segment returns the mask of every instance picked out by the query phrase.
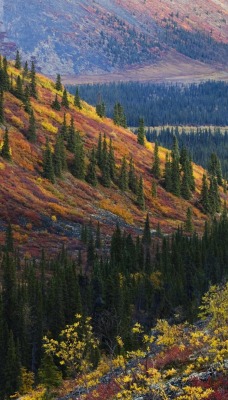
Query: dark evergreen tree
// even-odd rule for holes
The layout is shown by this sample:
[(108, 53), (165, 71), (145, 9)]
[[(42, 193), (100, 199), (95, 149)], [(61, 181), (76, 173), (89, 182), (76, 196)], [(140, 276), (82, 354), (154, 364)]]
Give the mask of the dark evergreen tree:
[(10, 161), (11, 160), (11, 156), (9, 140), (8, 128), (6, 126), (4, 135), (3, 140), (3, 145), (1, 151), (1, 156), (5, 159)]
[(114, 181), (115, 181), (116, 175), (116, 169), (115, 158), (114, 151), (112, 143), (112, 139), (110, 137), (109, 146), (109, 155), (108, 153), (109, 160), (110, 176), (110, 178)]
[(66, 168), (66, 158), (64, 142), (62, 136), (59, 134), (58, 134), (55, 145), (54, 149), (53, 160), (54, 172), (57, 177), (62, 177), (62, 174), (63, 172)]
[(55, 85), (55, 89), (58, 91), (62, 91), (63, 86), (62, 88), (61, 78), (61, 75), (59, 74), (57, 74)]
[(33, 110), (31, 110), (29, 118), (29, 124), (28, 129), (26, 135), (27, 139), (31, 142), (33, 143), (36, 142), (36, 123)]
[(84, 179), (85, 177), (85, 162), (84, 147), (82, 139), (79, 133), (77, 131), (75, 137), (76, 141), (75, 150), (75, 154), (73, 163), (72, 168), (72, 173), (76, 178), (80, 179)]
[(137, 203), (140, 209), (143, 210), (145, 209), (145, 203), (144, 194), (143, 179), (141, 175), (140, 177), (138, 186), (137, 195)]
[(3, 66), (1, 71), (0, 82), (0, 88), (5, 91), (8, 91), (10, 87), (10, 81), (8, 73), (8, 62), (6, 58), (7, 57), (3, 57)]
[(43, 177), (51, 181), (49, 182), (55, 183), (55, 179), (53, 163), (52, 154), (50, 144), (48, 138), (46, 140), (46, 145), (44, 153), (43, 162)]
[(27, 113), (30, 114), (32, 108), (30, 100), (30, 90), (28, 86), (26, 86), (24, 92), (23, 102), (24, 104), (24, 108)]
[(189, 206), (187, 210), (186, 217), (185, 228), (186, 232), (190, 233), (193, 232), (194, 227), (192, 219), (192, 210)]
[(119, 178), (118, 182), (119, 186), (122, 191), (126, 191), (128, 188), (128, 181), (127, 164), (125, 155), (122, 159), (120, 170)]
[(66, 88), (64, 88), (63, 93), (61, 105), (66, 108), (68, 109), (69, 108), (69, 104), (67, 91)]
[(36, 79), (36, 74), (35, 65), (34, 61), (32, 61), (30, 75), (30, 94), (32, 97), (37, 98), (37, 94)]
[(97, 163), (100, 168), (102, 167), (102, 136), (100, 132), (99, 136), (97, 149), (96, 154)]
[(221, 208), (221, 200), (220, 198), (218, 185), (216, 177), (211, 176), (210, 179), (210, 184), (208, 192), (209, 202), (210, 212), (213, 216), (216, 212), (220, 212)]
[(106, 134), (103, 138), (102, 151), (102, 159), (101, 170), (102, 174), (101, 179), (102, 184), (106, 187), (110, 187), (111, 182), (110, 171), (110, 162), (107, 144)]
[(97, 115), (101, 118), (105, 117), (106, 110), (105, 105), (105, 104), (106, 103), (102, 102), (96, 105), (96, 111)]
[(4, 97), (3, 90), (0, 90), (0, 124), (3, 124), (4, 122)]
[(63, 139), (63, 140), (67, 140), (68, 136), (68, 129), (66, 121), (66, 114), (64, 113), (63, 123), (62, 124), (60, 128), (59, 132)]
[(135, 195), (137, 192), (137, 180), (135, 172), (134, 161), (133, 163), (133, 159), (131, 156), (129, 164), (128, 180), (129, 184), (129, 188)]
[(10, 331), (7, 347), (6, 356), (6, 360), (4, 368), (4, 379), (5, 393), (7, 397), (8, 398), (10, 397), (9, 396), (14, 394), (19, 389), (20, 381), (20, 368), (19, 351), (14, 339), (12, 331)]
[(164, 183), (166, 191), (171, 192), (172, 188), (172, 173), (170, 157), (168, 153), (166, 155), (165, 169), (164, 174)]
[(215, 153), (212, 153), (209, 160), (208, 167), (208, 171), (210, 175), (217, 178), (218, 185), (222, 186), (222, 172), (221, 165), (220, 161)]
[(118, 101), (117, 103), (115, 103), (114, 107), (113, 120), (115, 125), (121, 126), (125, 128), (127, 127), (126, 116), (124, 112), (124, 110), (122, 106)]
[(149, 218), (149, 214), (147, 213), (146, 219), (145, 223), (144, 228), (142, 239), (142, 243), (146, 246), (150, 246), (151, 242), (151, 234)]
[(152, 184), (151, 191), (152, 197), (155, 197), (156, 199), (157, 195), (157, 185), (155, 181), (153, 179)]
[(161, 174), (160, 169), (160, 161), (158, 153), (158, 146), (157, 142), (155, 142), (154, 149), (154, 159), (152, 167), (152, 173), (156, 179), (160, 179)]
[(101, 239), (100, 224), (98, 220), (96, 232), (95, 247), (96, 249), (100, 249), (101, 247)]
[(61, 107), (60, 102), (59, 104), (57, 93), (54, 100), (51, 104), (51, 106), (54, 110), (59, 111), (60, 111)]
[(19, 51), (17, 50), (16, 54), (15, 63), (15, 68), (19, 70), (21, 69), (21, 59)]
[(171, 155), (172, 161), (171, 159), (171, 164), (172, 184), (172, 188), (171, 192), (175, 195), (179, 197), (181, 193), (180, 186), (180, 158), (178, 142), (176, 135), (174, 135), (173, 141), (173, 145)]
[(144, 146), (145, 144), (145, 133), (144, 120), (145, 119), (141, 118), (139, 120), (139, 126), (137, 134), (137, 141), (139, 144)]
[(53, 360), (52, 356), (45, 353), (43, 357), (42, 358), (40, 367), (38, 371), (38, 377), (39, 381), (42, 385), (50, 391), (51, 388), (60, 386), (60, 385), (62, 381), (62, 377), (61, 373), (58, 369)]
[(70, 152), (74, 153), (75, 152), (76, 142), (76, 134), (74, 124), (74, 120), (72, 116), (71, 119), (70, 125), (68, 129), (67, 140), (67, 148)]
[(205, 213), (209, 213), (210, 211), (209, 195), (208, 191), (208, 187), (206, 175), (204, 173), (202, 180), (202, 185), (200, 197), (200, 202), (202, 206)]
[(13, 252), (14, 248), (14, 244), (13, 237), (12, 227), (10, 223), (9, 223), (7, 227), (6, 233), (5, 244), (5, 248), (7, 252)]
[(89, 165), (88, 166), (87, 171), (86, 178), (85, 178), (87, 182), (91, 184), (92, 186), (96, 186), (97, 184), (96, 166), (96, 158), (95, 149), (93, 148), (91, 152)]
[(23, 76), (26, 77), (27, 76), (29, 71), (28, 67), (28, 63), (26, 60), (24, 65), (23, 72)]
[(14, 93), (18, 99), (19, 98), (20, 100), (24, 100), (24, 92), (23, 87), (22, 80), (20, 76), (19, 74), (16, 80), (16, 88), (14, 92)]
[(78, 86), (75, 91), (74, 101), (74, 105), (79, 109), (82, 109), (81, 102), (79, 94), (79, 91)]

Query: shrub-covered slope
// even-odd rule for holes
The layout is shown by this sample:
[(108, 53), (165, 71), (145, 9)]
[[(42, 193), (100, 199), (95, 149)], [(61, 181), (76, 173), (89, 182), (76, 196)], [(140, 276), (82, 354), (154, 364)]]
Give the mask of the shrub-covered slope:
[[(20, 99), (16, 90), (16, 81), (22, 72), (10, 65), (7, 70), (13, 84), (13, 90), (4, 92), (4, 120), (0, 127), (0, 142), (2, 147), (6, 126), (8, 130), (11, 158), (11, 162), (0, 157), (0, 190), (1, 240), (8, 221), (14, 225), (15, 239), (32, 253), (37, 253), (37, 247), (47, 246), (52, 249), (59, 245), (57, 237), (61, 236), (61, 242), (71, 243), (71, 247), (75, 248), (80, 237), (81, 224), (100, 221), (103, 233), (109, 234), (117, 222), (125, 229), (137, 234), (142, 226), (145, 219), (146, 212), (149, 212), (154, 230), (159, 225), (164, 232), (169, 232), (184, 223), (188, 206), (192, 207), (194, 224), (197, 230), (201, 229), (205, 220), (205, 215), (197, 208), (204, 169), (195, 165), (193, 166), (196, 185), (196, 189), (190, 202), (168, 193), (161, 184), (162, 179), (158, 182), (153, 176), (151, 172), (154, 150), (154, 144), (146, 143), (145, 147), (137, 143), (137, 137), (130, 131), (114, 124), (112, 120), (98, 117), (93, 107), (83, 102), (81, 110), (73, 105), (74, 97), (68, 94), (69, 108), (62, 106), (59, 112), (51, 107), (56, 95), (61, 102), (63, 91), (56, 91), (54, 83), (41, 75), (36, 76), (37, 98), (30, 97), (31, 108), (34, 114), (36, 129), (36, 138), (35, 142), (27, 140), (30, 123), (30, 115), (25, 109), (25, 103)], [(54, 151), (59, 130), (63, 127), (64, 113), (68, 130), (72, 119), (76, 130), (83, 141), (85, 154), (85, 167), (87, 171), (92, 147), (97, 151), (100, 133), (102, 139), (106, 135), (107, 147), (112, 142), (116, 164), (116, 177), (109, 187), (102, 184), (101, 169), (96, 165), (96, 173), (98, 180), (97, 186), (93, 186), (84, 180), (77, 179), (71, 174), (74, 162), (74, 154), (66, 149), (67, 167), (61, 178), (56, 178), (54, 183), (44, 177), (44, 155), (48, 138), (51, 151)], [(133, 157), (137, 179), (143, 177), (145, 201), (145, 210), (140, 209), (137, 203), (137, 196), (129, 190), (120, 190), (119, 185), (120, 167), (124, 157), (126, 157), (128, 170), (130, 157)], [(159, 156), (163, 173), (167, 150), (159, 147)], [(152, 180), (157, 186), (157, 196), (152, 196)], [(28, 74), (24, 79), (23, 86), (30, 85), (30, 78)]]

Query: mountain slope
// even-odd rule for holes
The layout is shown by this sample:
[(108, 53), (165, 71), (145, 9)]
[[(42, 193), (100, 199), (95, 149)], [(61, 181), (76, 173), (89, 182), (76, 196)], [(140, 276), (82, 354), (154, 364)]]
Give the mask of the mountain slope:
[[(54, 87), (54, 83), (40, 75), (37, 78), (38, 100), (31, 99), (37, 126), (37, 141), (34, 145), (26, 139), (29, 122), (29, 115), (25, 112), (23, 102), (7, 91), (4, 96), (5, 123), (0, 128), (0, 139), (2, 143), (6, 124), (9, 130), (9, 137), (12, 155), (12, 163), (0, 158), (0, 194), (1, 198), (0, 209), (0, 235), (3, 242), (5, 228), (8, 220), (14, 225), (15, 239), (32, 253), (38, 253), (39, 247), (55, 248), (60, 246), (60, 241), (68, 243), (71, 249), (77, 248), (82, 223), (89, 223), (90, 218), (94, 225), (100, 221), (103, 234), (107, 234), (107, 240), (117, 222), (126, 230), (137, 234), (141, 232), (147, 209), (151, 216), (151, 221), (155, 230), (158, 224), (164, 232), (169, 232), (184, 223), (189, 202), (168, 193), (162, 186), (158, 185), (158, 198), (152, 197), (151, 190), (152, 177), (151, 172), (154, 145), (148, 142), (145, 147), (138, 144), (136, 136), (128, 130), (114, 125), (112, 120), (98, 117), (93, 107), (83, 102), (82, 111), (73, 106), (73, 96), (69, 95), (70, 105), (69, 110), (62, 107), (60, 111), (55, 111), (50, 106), (57, 92)], [(143, 175), (146, 211), (142, 211), (136, 204), (136, 197), (130, 191), (122, 192), (113, 182), (110, 188), (106, 188), (99, 182), (97, 187), (93, 187), (84, 181), (74, 178), (69, 171), (64, 173), (63, 179), (57, 178), (55, 185), (43, 177), (43, 153), (47, 136), (53, 149), (58, 129), (62, 126), (64, 111), (68, 127), (72, 116), (76, 127), (83, 138), (86, 155), (86, 165), (88, 165), (89, 153), (93, 146), (97, 148), (99, 133), (106, 134), (107, 140), (112, 139), (118, 173), (123, 155), (129, 160), (133, 156), (137, 176)], [(204, 169), (194, 165), (194, 171), (197, 189), (191, 202), (193, 209), (193, 217), (196, 229), (201, 230), (206, 217), (196, 208)], [(163, 170), (167, 150), (160, 148), (159, 153)], [(15, 78), (19, 72), (11, 66), (8, 71)], [(72, 154), (67, 152), (68, 166), (72, 164)], [(63, 92), (58, 92), (59, 98)], [(98, 178), (100, 173), (97, 167)]]
[(65, 1), (61, 0), (48, 2), (33, 0), (28, 4), (24, 14), (24, 3), (20, 0), (16, 2), (11, 1), (4, 1), (3, 20), (7, 36), (15, 42), (22, 51), (25, 58), (35, 57), (39, 62), (39, 66), (44, 73), (54, 75), (58, 72), (71, 76), (77, 74), (87, 73), (112, 72), (138, 65), (153, 64), (161, 60), (165, 60), (170, 51), (174, 49), (179, 53), (192, 59), (211, 64), (225, 64), (228, 59), (228, 30), (227, 25), (228, 14), (226, 1), (210, 0), (206, 2), (198, 0), (192, 4), (183, 0), (176, 2), (152, 0), (140, 1), (132, 0), (128, 2), (122, 1), (108, 1), (98, 0), (92, 2), (88, 0), (78, 1)]

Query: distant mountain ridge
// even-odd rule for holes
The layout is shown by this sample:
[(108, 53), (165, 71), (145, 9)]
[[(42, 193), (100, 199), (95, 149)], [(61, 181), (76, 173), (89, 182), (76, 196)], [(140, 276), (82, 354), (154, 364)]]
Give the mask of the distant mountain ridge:
[(148, 0), (140, 1), (132, 0), (127, 2), (120, 0), (109, 1), (99, 0), (95, 1), (87, 0), (76, 1), (68, 0), (46, 1), (40, 0), (32, 0), (26, 6), (22, 0), (12, 1), (3, 2), (2, 16), (7, 36), (22, 52), (24, 59), (37, 59), (41, 72), (53, 76), (57, 73), (70, 76), (95, 73), (110, 72), (138, 65), (153, 64), (162, 59), (174, 49), (179, 53), (196, 60), (211, 64), (225, 64), (228, 60), (228, 7), (225, 1), (210, 0), (206, 2), (198, 0), (192, 4), (183, 0), (172, 2), (167, 0), (157, 1)]

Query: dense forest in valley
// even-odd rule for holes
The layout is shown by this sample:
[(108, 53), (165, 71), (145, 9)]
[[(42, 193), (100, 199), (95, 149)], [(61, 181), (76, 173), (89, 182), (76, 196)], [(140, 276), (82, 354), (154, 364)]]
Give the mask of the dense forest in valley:
[(227, 157), (228, 151), (228, 131), (222, 132), (219, 127), (215, 129), (207, 128), (202, 128), (192, 129), (189, 131), (181, 127), (172, 128), (164, 127), (160, 129), (148, 129), (146, 135), (148, 140), (152, 142), (157, 142), (161, 146), (171, 149), (173, 144), (173, 134), (177, 137), (180, 147), (186, 147), (190, 153), (193, 161), (197, 164), (202, 165), (206, 169), (208, 169), (208, 163), (212, 153), (216, 153), (220, 161), (224, 177), (228, 177), (228, 161)]
[[(224, 209), (221, 218), (206, 224), (202, 239), (195, 233), (187, 236), (181, 228), (171, 236), (164, 236), (160, 230), (152, 237), (149, 216), (146, 219), (142, 237), (135, 238), (124, 232), (117, 226), (111, 238), (110, 257), (103, 247), (103, 239), (98, 226), (83, 226), (81, 238), (87, 251), (86, 259), (82, 259), (80, 251), (76, 260), (72, 260), (64, 247), (56, 259), (50, 260), (43, 253), (40, 261), (31, 261), (21, 258), (14, 247), (13, 236), (11, 225), (7, 228), (5, 245), (1, 250), (1, 274), (2, 278), (0, 312), (0, 355), (1, 359), (0, 370), (0, 381), (1, 399), (8, 399), (10, 395), (21, 389), (22, 372), (31, 371), (37, 375), (40, 382), (46, 384), (52, 370), (42, 348), (42, 339), (45, 335), (57, 339), (60, 332), (66, 325), (73, 322), (75, 314), (92, 317), (91, 322), (94, 334), (100, 341), (100, 348), (90, 354), (93, 365), (97, 365), (101, 354), (121, 354), (122, 349), (114, 346), (116, 336), (121, 338), (125, 344), (125, 350), (133, 350), (138, 344), (131, 335), (133, 325), (138, 322), (145, 326), (146, 332), (155, 324), (157, 318), (169, 318), (170, 323), (194, 319), (203, 294), (211, 284), (218, 284), (227, 278), (228, 246), (228, 220), (226, 207)], [(58, 367), (66, 377), (66, 368), (57, 363)]]
[[(107, 117), (114, 117), (114, 107), (116, 103), (120, 103), (124, 110), (126, 115), (127, 125), (133, 127), (138, 126), (139, 118), (143, 117), (146, 126), (177, 125), (184, 125), (201, 126), (205, 125), (224, 126), (228, 125), (228, 116), (227, 112), (228, 96), (228, 84), (224, 82), (210, 81), (204, 83), (187, 85), (175, 84), (164, 84), (142, 83), (137, 82), (121, 83), (97, 84), (80, 85), (80, 96), (89, 103), (95, 105), (99, 103), (104, 102)], [(75, 87), (69, 87), (69, 90), (75, 94)]]

